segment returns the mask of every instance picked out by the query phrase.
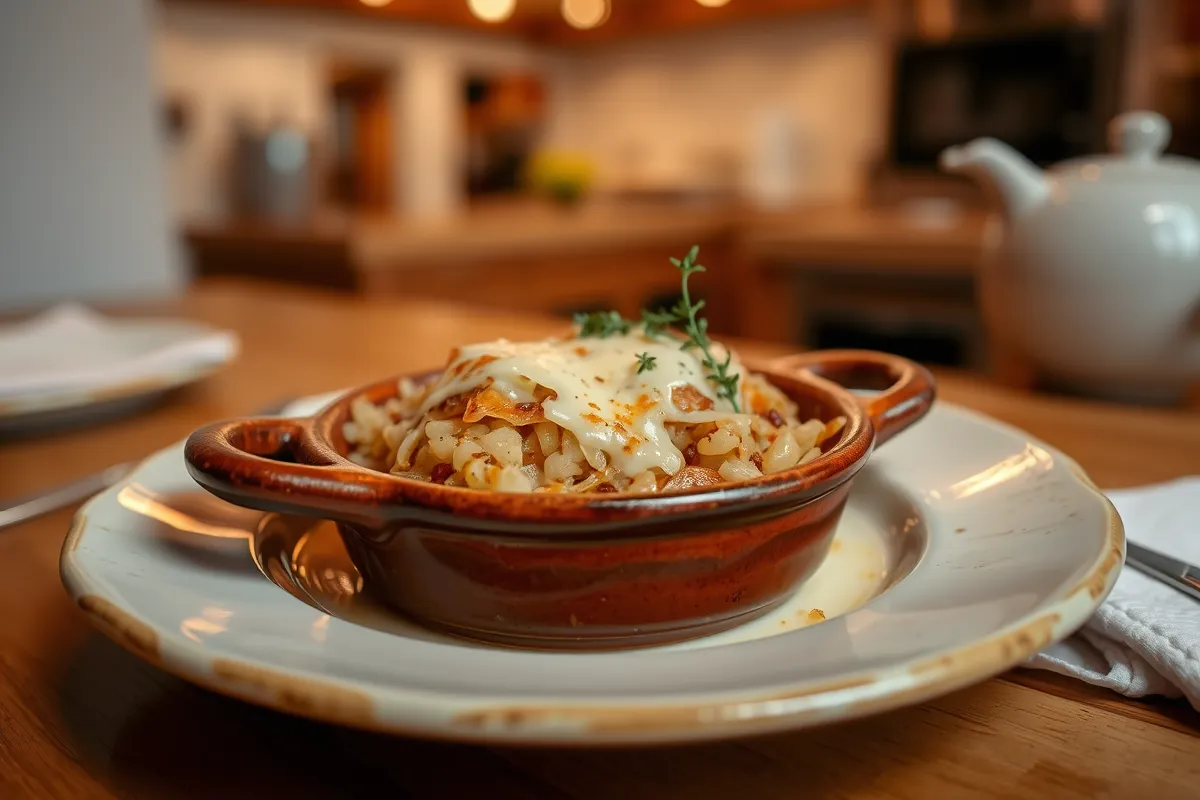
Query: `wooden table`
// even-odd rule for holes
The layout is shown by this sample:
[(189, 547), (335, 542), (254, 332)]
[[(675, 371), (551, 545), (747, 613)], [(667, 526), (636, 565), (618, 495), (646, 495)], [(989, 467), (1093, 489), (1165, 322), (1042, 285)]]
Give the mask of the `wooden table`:
[[(370, 792), (389, 797), (787, 797), (1051, 797), (1184, 798), (1200, 792), (1200, 717), (1182, 702), (1134, 701), (1041, 673), (1015, 672), (923, 705), (840, 726), (728, 743), (674, 748), (600, 751), (492, 748), (414, 741), (336, 728), (228, 700), (155, 670), (90, 629), (61, 587), (56, 564), (71, 512), (65, 510), (0, 534), (0, 798), (173, 797), (338, 797)], [(504, 334), (515, 338), (545, 335), (557, 321), (420, 302), (380, 301), (227, 282), (202, 285), (173, 310), (240, 331), (245, 353), (233, 367), (150, 413), (86, 431), (0, 445), (0, 498), (39, 489), (166, 445), (206, 420), (246, 412), (284, 396), (349, 386), (389, 372), (439, 364), (450, 344)], [(942, 376), (942, 395), (1023, 427), (1075, 456), (1103, 487), (1129, 486), (1200, 471), (1200, 420), (1183, 412), (1147, 411), (1030, 397), (955, 376)]]

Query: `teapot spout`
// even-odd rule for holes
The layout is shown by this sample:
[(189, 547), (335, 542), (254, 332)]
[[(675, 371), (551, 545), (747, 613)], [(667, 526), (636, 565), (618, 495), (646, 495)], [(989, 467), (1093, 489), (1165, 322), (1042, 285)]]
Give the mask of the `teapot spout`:
[(941, 154), (940, 161), (941, 167), (949, 172), (965, 174), (980, 180), (991, 187), (1000, 195), (1009, 217), (1016, 217), (1041, 204), (1049, 193), (1047, 182), (1041, 171), (1030, 161), (1011, 147), (995, 139), (984, 137), (963, 145), (949, 148)]

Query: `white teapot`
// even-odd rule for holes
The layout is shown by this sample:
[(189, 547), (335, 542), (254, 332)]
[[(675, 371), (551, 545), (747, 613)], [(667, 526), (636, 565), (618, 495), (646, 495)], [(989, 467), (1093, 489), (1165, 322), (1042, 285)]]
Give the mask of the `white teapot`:
[(989, 223), (980, 280), (984, 319), (990, 335), (1028, 360), (1038, 373), (1095, 393), (1127, 399), (1178, 400), (1200, 376), (1200, 162), (1160, 154), (1171, 136), (1168, 121), (1153, 112), (1128, 112), (1110, 124), (1110, 144), (1118, 154), (1070, 160), (1043, 172), (1011, 147), (988, 137), (946, 150), (940, 158), (943, 169), (980, 177), (1000, 195), (1005, 213)]

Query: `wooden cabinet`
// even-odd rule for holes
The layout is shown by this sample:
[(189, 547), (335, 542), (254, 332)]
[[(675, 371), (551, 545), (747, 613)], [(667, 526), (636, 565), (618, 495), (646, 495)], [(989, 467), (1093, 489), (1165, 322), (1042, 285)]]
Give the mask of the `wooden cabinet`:
[(561, 45), (613, 44), (633, 37), (652, 35), (658, 36), (841, 7), (863, 7), (869, 0), (733, 0), (722, 7), (706, 7), (693, 0), (611, 0), (610, 14), (601, 26), (589, 30), (577, 30), (566, 23), (561, 13), (559, 0), (519, 0), (511, 18), (499, 24), (486, 23), (474, 16), (464, 0), (404, 0), (376, 6), (353, 0), (159, 0), (165, 3), (183, 3), (270, 8), (285, 11), (303, 10), (336, 13), (396, 22), (429, 24), (488, 32), (495, 35), (520, 37), (534, 42)]
[[(681, 255), (677, 246), (647, 245), (563, 254), (513, 258), (504, 257), (458, 261), (452, 265), (431, 263), (392, 270), (378, 269), (360, 272), (360, 289), (368, 293), (395, 296), (417, 296), (485, 307), (568, 316), (578, 311), (615, 309), (627, 318), (638, 319), (642, 308), (673, 302), (680, 290), (679, 275), (667, 259)], [(716, 270), (693, 278), (693, 292), (708, 301), (706, 312), (713, 332), (734, 333), (736, 308), (722, 299), (729, 296), (726, 277)], [(707, 260), (714, 265), (725, 261), (722, 242), (703, 242)]]
[(487, 307), (565, 315), (584, 310), (615, 309), (630, 319), (639, 317), (641, 308), (675, 300), (681, 280), (669, 259), (682, 257), (693, 244), (701, 247), (701, 261), (713, 269), (692, 279), (694, 293), (709, 300), (708, 314), (714, 331), (737, 332), (736, 273), (731, 248), (735, 224), (732, 212), (675, 210), (632, 207), (560, 210), (540, 208), (483, 215), (457, 229), (438, 233), (374, 227), (358, 230), (353, 245), (358, 289), (372, 293), (427, 297)]
[(350, 290), (357, 286), (347, 230), (338, 226), (327, 228), (310, 225), (290, 227), (245, 223), (191, 226), (182, 233), (192, 273), (197, 277), (216, 276), (240, 276)]
[(733, 0), (720, 7), (707, 7), (693, 0), (611, 0), (611, 13), (603, 24), (593, 29), (577, 30), (566, 24), (559, 15), (550, 15), (544, 21), (530, 20), (527, 24), (528, 35), (537, 41), (567, 45), (598, 45), (621, 42), (632, 38), (667, 35), (734, 25), (746, 22), (767, 20), (841, 7), (866, 7), (868, 0)]
[(692, 278), (693, 295), (710, 301), (706, 311), (713, 333), (739, 333), (739, 276), (732, 252), (734, 212), (630, 208), (594, 210), (523, 208), (473, 215), (432, 227), (380, 220), (301, 228), (278, 228), (247, 224), (191, 228), (186, 236), (194, 271), (198, 275), (238, 275), (340, 288), (365, 294), (427, 298), (482, 307), (567, 316), (576, 311), (614, 309), (631, 319), (639, 317), (641, 308), (671, 302), (679, 295), (680, 278), (669, 259), (683, 256), (693, 244), (701, 247), (701, 261), (713, 269)]
[(734, 248), (745, 280), (739, 316), (743, 335), (761, 339), (791, 342), (806, 348), (849, 347), (889, 350), (919, 360), (967, 369), (986, 371), (994, 359), (977, 309), (975, 279), (985, 222), (982, 215), (971, 214), (937, 225), (923, 224), (895, 211), (860, 208), (834, 208), (787, 215), (765, 216), (745, 224)]

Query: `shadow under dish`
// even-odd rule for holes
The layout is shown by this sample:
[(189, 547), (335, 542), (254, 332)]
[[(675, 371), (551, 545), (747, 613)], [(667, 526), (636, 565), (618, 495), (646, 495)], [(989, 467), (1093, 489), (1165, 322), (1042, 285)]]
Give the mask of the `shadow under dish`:
[[(793, 591), (709, 634), (673, 644), (674, 636), (664, 646), (670, 648), (711, 647), (784, 634), (846, 614), (875, 599), (906, 578), (926, 551), (929, 533), (910, 499), (869, 466), (856, 479), (857, 486), (832, 537), (828, 553), (813, 574)], [(262, 574), (293, 597), (332, 617), (394, 635), (467, 647), (514, 646), (541, 649), (535, 638), (482, 642), (479, 632), (460, 631), (456, 625), (429, 626), (429, 620), (411, 620), (370, 591), (356, 567), (334, 522), (272, 513), (264, 518), (251, 542), (251, 552)], [(596, 650), (598, 644), (590, 639), (578, 649)], [(629, 643), (622, 638), (614, 647), (627, 648)], [(562, 649), (562, 641), (555, 641), (553, 649)]]

